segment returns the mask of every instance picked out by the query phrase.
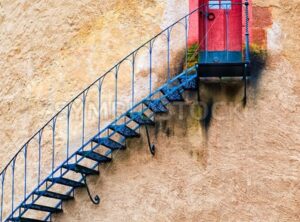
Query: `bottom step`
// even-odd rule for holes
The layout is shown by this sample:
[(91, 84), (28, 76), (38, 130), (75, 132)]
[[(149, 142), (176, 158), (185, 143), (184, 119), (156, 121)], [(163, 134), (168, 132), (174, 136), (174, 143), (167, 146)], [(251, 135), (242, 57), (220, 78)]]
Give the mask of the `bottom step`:
[(42, 220), (34, 219), (22, 217), (18, 217), (20, 218), (12, 218), (8, 219), (8, 221), (17, 222), (45, 222)]

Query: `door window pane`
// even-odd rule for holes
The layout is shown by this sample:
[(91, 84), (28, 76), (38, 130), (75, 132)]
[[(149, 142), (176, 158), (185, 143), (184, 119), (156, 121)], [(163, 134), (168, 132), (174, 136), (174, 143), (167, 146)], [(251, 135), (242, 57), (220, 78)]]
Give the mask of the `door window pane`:
[(214, 1), (210, 0), (209, 3), (209, 9), (220, 9), (219, 1)]
[(231, 8), (231, 1), (229, 0), (222, 0), (221, 3), (221, 9), (225, 9), (230, 10)]

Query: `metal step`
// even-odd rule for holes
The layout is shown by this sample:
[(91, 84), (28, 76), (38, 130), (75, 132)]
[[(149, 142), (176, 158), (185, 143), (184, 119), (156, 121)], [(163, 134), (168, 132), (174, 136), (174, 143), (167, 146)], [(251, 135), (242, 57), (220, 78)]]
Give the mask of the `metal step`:
[(95, 142), (108, 148), (114, 151), (115, 150), (122, 150), (126, 148), (125, 146), (109, 138), (110, 137), (106, 137), (104, 138), (95, 138), (94, 137), (93, 142)]
[(60, 177), (58, 178), (48, 178), (47, 181), (54, 183), (55, 183), (71, 187), (77, 188), (81, 187), (85, 187), (85, 184), (81, 183), (82, 182), (75, 181), (68, 179)]
[(104, 163), (111, 162), (112, 159), (108, 157), (102, 155), (93, 151), (79, 151), (81, 152), (77, 152), (77, 154), (83, 157), (85, 157), (89, 159), (93, 160), (99, 163)]
[(165, 95), (166, 95), (166, 98), (171, 102), (175, 102), (184, 101), (184, 100), (179, 90), (179, 89), (174, 90), (174, 88), (169, 86), (167, 86), (162, 89), (161, 88), (161, 92)]
[(182, 85), (182, 87), (186, 90), (194, 90), (198, 89), (198, 87), (197, 74), (186, 74), (188, 75), (184, 75), (178, 78), (178, 79)]
[(81, 173), (87, 175), (99, 175), (99, 171), (93, 169), (87, 168), (89, 167), (82, 166), (78, 164), (66, 164), (68, 165), (64, 165), (63, 168), (73, 171), (77, 173)]
[(111, 129), (117, 132), (123, 136), (127, 138), (133, 138), (141, 136), (135, 131), (124, 124), (120, 125), (113, 125), (109, 127)]
[(159, 114), (163, 113), (167, 113), (168, 111), (168, 110), (162, 102), (161, 100), (157, 99), (155, 100), (145, 100), (144, 103), (149, 109), (155, 113)]
[(36, 194), (35, 195), (41, 196), (54, 199), (59, 199), (65, 201), (71, 200), (75, 198), (74, 197), (66, 194), (62, 194), (49, 191), (38, 191), (34, 193)]
[(21, 206), (26, 209), (41, 211), (45, 212), (54, 213), (59, 213), (63, 212), (63, 210), (59, 208), (57, 208), (46, 206), (35, 204), (28, 204)]
[(143, 113), (139, 112), (134, 112), (133, 113), (129, 113), (126, 115), (138, 124), (141, 125), (154, 125), (155, 123), (148, 117)]
[(12, 218), (8, 219), (8, 221), (17, 222), (44, 222), (44, 220), (33, 219), (31, 218), (19, 217), (17, 218)]

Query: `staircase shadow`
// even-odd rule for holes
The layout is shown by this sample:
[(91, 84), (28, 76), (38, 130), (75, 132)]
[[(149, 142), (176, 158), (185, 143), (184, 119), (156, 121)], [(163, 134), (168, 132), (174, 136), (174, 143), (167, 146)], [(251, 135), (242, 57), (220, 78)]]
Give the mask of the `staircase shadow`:
[(228, 80), (222, 80), (218, 81), (210, 81), (200, 82), (199, 92), (201, 103), (204, 108), (202, 119), (200, 121), (202, 127), (207, 137), (214, 115), (214, 111), (215, 107), (221, 104), (224, 105), (232, 103), (237, 104), (241, 104), (243, 101), (243, 94), (244, 84), (242, 80), (226, 81)]

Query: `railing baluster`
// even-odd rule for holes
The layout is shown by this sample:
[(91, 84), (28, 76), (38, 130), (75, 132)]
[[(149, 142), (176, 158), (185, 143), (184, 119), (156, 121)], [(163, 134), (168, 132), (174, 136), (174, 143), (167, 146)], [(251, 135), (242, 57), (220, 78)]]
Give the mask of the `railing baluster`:
[(57, 117), (55, 117), (54, 119), (53, 117), (52, 124), (52, 177), (54, 177), (53, 172), (54, 172), (55, 162), (55, 144), (56, 128), (56, 123)]
[(27, 143), (24, 147), (24, 199), (26, 199), (27, 191), (27, 149), (28, 145)]
[(82, 119), (83, 117), (82, 122), (82, 146), (84, 145), (85, 137), (85, 113), (86, 99), (86, 95), (88, 95), (84, 92), (82, 96), (83, 96), (82, 101), (82, 110), (83, 108), (82, 113)]
[(118, 73), (120, 64), (119, 63), (116, 67), (115, 74), (115, 118), (117, 118), (117, 114), (118, 104), (117, 105), (118, 101)]
[(69, 156), (70, 140), (70, 118), (71, 110), (71, 106), (69, 103), (67, 111), (67, 165), (69, 162)]
[(167, 61), (168, 65), (167, 66), (168, 82), (170, 81), (170, 40), (171, 32), (171, 28), (168, 28), (167, 31)]
[[(189, 29), (188, 24), (188, 17), (185, 17), (185, 67), (188, 68), (188, 27)], [(187, 75), (187, 72), (184, 73)]]
[(134, 86), (135, 82), (134, 84), (135, 80), (135, 53), (133, 53), (132, 56), (132, 102), (131, 100), (132, 104), (132, 108), (134, 106), (135, 94), (135, 84)]
[(40, 180), (41, 174), (41, 143), (43, 130), (41, 129), (39, 132), (38, 137), (39, 135), (38, 142), (38, 185), (40, 184), (41, 178)]
[(152, 41), (150, 41), (149, 46), (149, 70), (150, 68), (149, 73), (149, 93), (151, 96), (152, 92), (152, 59), (153, 49), (154, 39), (152, 43)]
[(99, 79), (98, 84), (98, 132), (100, 132), (101, 122), (101, 102), (102, 96), (101, 98), (102, 90), (102, 84), (103, 80), (101, 79)]
[(12, 162), (12, 194), (11, 207), (12, 205), (11, 214), (13, 218), (14, 206), (14, 191), (15, 187), (14, 189), (15, 177), (14, 179), (15, 171), (15, 167), (16, 157), (15, 157)]
[(2, 175), (1, 176), (1, 199), (0, 214), (0, 222), (3, 222), (3, 216), (4, 200), (4, 187), (5, 177), (6, 171), (3, 171)]

